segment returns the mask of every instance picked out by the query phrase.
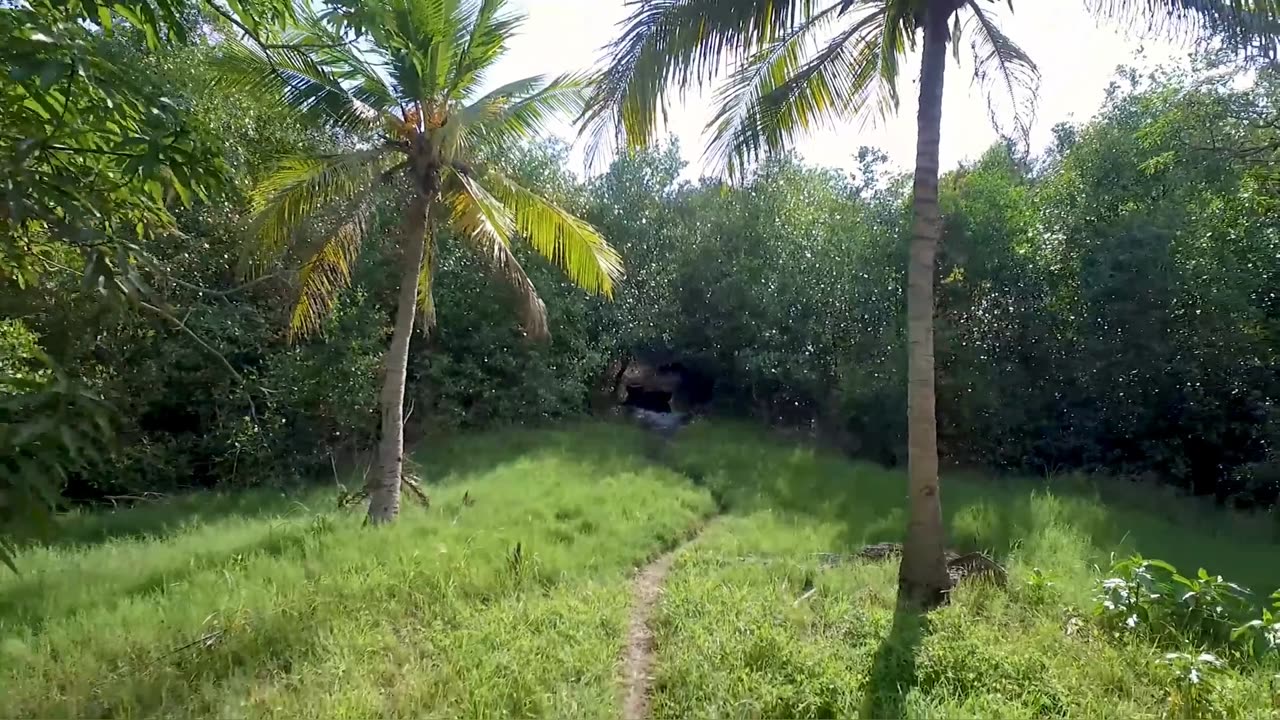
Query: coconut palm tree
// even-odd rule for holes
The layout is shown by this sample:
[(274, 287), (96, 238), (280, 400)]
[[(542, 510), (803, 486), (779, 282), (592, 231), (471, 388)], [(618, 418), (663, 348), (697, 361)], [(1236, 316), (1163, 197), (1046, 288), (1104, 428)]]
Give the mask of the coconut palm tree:
[(435, 244), (445, 226), (466, 242), (517, 292), (525, 333), (533, 339), (548, 336), (546, 309), (512, 249), (513, 239), (521, 237), (586, 291), (609, 296), (621, 273), (620, 258), (594, 228), (502, 171), (503, 150), (540, 132), (549, 118), (581, 112), (587, 83), (572, 77), (522, 79), (479, 94), (486, 73), (502, 55), (523, 18), (504, 11), (505, 0), (360, 0), (324, 17), (307, 13), (270, 46), (227, 39), (221, 67), (225, 81), (267, 94), (345, 140), (349, 151), (289, 158), (254, 191), (256, 257), (278, 256), (312, 215), (323, 207), (341, 219), (308, 252), (298, 278), (299, 296), (292, 313), (291, 335), (315, 334), (347, 283), (378, 199), (391, 196), (403, 205), (399, 242), (399, 292), (380, 396), (381, 424), (377, 475), (368, 483), (370, 523), (390, 522), (398, 513), (402, 479), (403, 405), (410, 340), (417, 316), (426, 332), (435, 324), (432, 290)]
[[(909, 517), (899, 583), (901, 600), (923, 606), (939, 603), (950, 584), (945, 565), (936, 437), (933, 319), (935, 255), (941, 232), (938, 202), (939, 139), (948, 44), (959, 58), (962, 38), (969, 37), (975, 76), (989, 95), (1002, 96), (1016, 133), (1025, 137), (1039, 74), (1033, 60), (1001, 31), (999, 14), (1012, 0), (714, 0), (634, 0), (619, 37), (609, 45), (583, 121), (595, 147), (614, 141), (633, 146), (649, 143), (658, 129), (669, 93), (707, 85), (728, 69), (728, 77), (715, 96), (719, 108), (709, 126), (708, 155), (738, 173), (766, 152), (777, 150), (823, 122), (888, 115), (897, 109), (901, 59), (919, 46), (921, 63), (913, 201), (914, 218), (907, 273)], [(1277, 0), (1092, 0), (1091, 9), (1102, 16), (1166, 33), (1215, 33), (1239, 47), (1272, 53), (1280, 4)]]

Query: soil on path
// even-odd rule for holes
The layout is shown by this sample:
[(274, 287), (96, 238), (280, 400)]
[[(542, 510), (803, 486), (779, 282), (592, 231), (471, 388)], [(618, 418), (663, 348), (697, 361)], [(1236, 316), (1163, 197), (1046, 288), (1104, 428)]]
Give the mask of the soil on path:
[(660, 556), (641, 569), (633, 580), (631, 612), (622, 666), (622, 716), (624, 720), (645, 720), (649, 715), (651, 696), (652, 670), (654, 658), (654, 636), (651, 626), (651, 619), (658, 604), (666, 577), (677, 555), (697, 538), (696, 533), (692, 538)]

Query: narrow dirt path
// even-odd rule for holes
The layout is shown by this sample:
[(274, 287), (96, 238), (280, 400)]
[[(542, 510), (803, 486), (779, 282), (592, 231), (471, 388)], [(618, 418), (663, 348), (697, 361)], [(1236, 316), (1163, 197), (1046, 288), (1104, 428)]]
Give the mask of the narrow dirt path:
[(652, 677), (651, 673), (654, 660), (654, 635), (651, 626), (651, 619), (660, 599), (666, 577), (677, 555), (698, 537), (706, 526), (704, 526), (688, 540), (649, 563), (634, 578), (632, 588), (632, 603), (621, 672), (622, 690), (622, 720), (646, 720), (649, 716)]

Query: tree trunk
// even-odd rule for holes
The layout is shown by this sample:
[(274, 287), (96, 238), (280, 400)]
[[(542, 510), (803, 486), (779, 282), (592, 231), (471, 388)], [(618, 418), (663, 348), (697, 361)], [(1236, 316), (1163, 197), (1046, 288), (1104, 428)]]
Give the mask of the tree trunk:
[(381, 415), (381, 433), (378, 458), (379, 471), (369, 488), (368, 522), (375, 525), (390, 522), (396, 518), (400, 507), (404, 438), (404, 418), (403, 409), (410, 341), (414, 328), (420, 272), (425, 252), (428, 228), (427, 213), (437, 185), (429, 177), (421, 193), (412, 200), (406, 211), (401, 263), (401, 278), (392, 340), (385, 359), (383, 383), (380, 395)]
[(899, 580), (899, 600), (920, 607), (931, 607), (941, 603), (950, 584), (944, 557), (945, 540), (939, 492), (935, 400), (934, 333), (933, 325), (935, 256), (941, 232), (938, 190), (940, 129), (948, 33), (947, 21), (952, 9), (946, 1), (931, 0), (924, 15), (924, 39), (918, 115), (918, 142), (913, 193), (914, 218), (908, 269), (907, 307), (908, 321), (908, 433), (909, 517)]

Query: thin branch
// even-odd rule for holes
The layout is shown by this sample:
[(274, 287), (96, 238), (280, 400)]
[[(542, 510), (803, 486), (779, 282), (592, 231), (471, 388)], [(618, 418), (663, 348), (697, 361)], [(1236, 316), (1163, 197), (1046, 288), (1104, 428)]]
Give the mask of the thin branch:
[(407, 488), (428, 508), (430, 507), (430, 502), (428, 497), (418, 483), (406, 475), (402, 475), (402, 485)]
[(47, 145), (46, 148), (50, 150), (65, 152), (93, 154), (130, 158), (141, 157), (141, 153), (131, 153), (116, 151), (92, 148), (73, 147), (60, 145)]
[(138, 305), (169, 321), (194, 340), (203, 348), (218, 358), (224, 366), (239, 382), (244, 383), (244, 378), (217, 349), (212, 346), (169, 311), (141, 300)]
[[(187, 326), (185, 320), (180, 320), (169, 311), (144, 301), (139, 301), (140, 306), (169, 321), (203, 348), (218, 358), (222, 364), (241, 385), (245, 385), (245, 379), (230, 363), (222, 353), (212, 346)], [(81, 272), (46, 258), (39, 258), (49, 266), (73, 273)], [(245, 395), (251, 415), (257, 421), (256, 407), (250, 394), (246, 388)], [(237, 291), (253, 283), (251, 282), (227, 292)], [(266, 387), (258, 386), (263, 392), (270, 392)], [(197, 285), (192, 288), (200, 289)]]
[(161, 273), (165, 278), (177, 285), (204, 295), (221, 298), (230, 296), (239, 293), (264, 282), (278, 277), (278, 273), (269, 273), (227, 290), (215, 290), (184, 281), (175, 277), (171, 277)]
[(257, 44), (262, 45), (256, 34), (245, 25), (232, 13), (220, 7), (217, 3), (210, 0), (206, 0), (205, 5), (211, 9), (241, 31), (245, 36), (251, 39)]
[(152, 664), (159, 661), (199, 645), (210, 646), (225, 634), (225, 630), (219, 630), (209, 633), (186, 644), (176, 648), (157, 658)]
[[(246, 385), (245, 379), (230, 363), (222, 353), (212, 346), (171, 313), (164, 309), (143, 301), (139, 301), (140, 306), (155, 313), (171, 322), (180, 330), (191, 338), (204, 349), (218, 358), (226, 369), (242, 386)], [(244, 394), (249, 406), (250, 413), (256, 422), (257, 417), (256, 408), (251, 395), (246, 388)], [(259, 386), (264, 392), (267, 388)]]
[(110, 501), (114, 509), (118, 507), (117, 501), (154, 502), (156, 502), (166, 497), (162, 494), (148, 491), (138, 495), (109, 495), (103, 496), (106, 500)]
[(46, 134), (42, 149), (42, 154), (50, 149), (48, 143), (61, 131), (72, 100), (72, 92), (77, 74), (78, 67), (74, 63), (67, 76), (65, 86), (63, 90), (63, 107), (56, 122), (51, 130)]
[(310, 43), (280, 44), (264, 42), (255, 32), (251, 30), (233, 14), (219, 6), (211, 0), (206, 0), (206, 5), (237, 28), (248, 38), (263, 49), (335, 49), (349, 46), (357, 42), (358, 38), (354, 37), (340, 43)]

